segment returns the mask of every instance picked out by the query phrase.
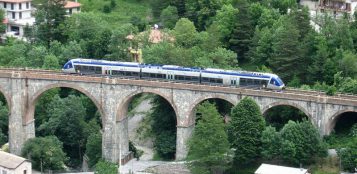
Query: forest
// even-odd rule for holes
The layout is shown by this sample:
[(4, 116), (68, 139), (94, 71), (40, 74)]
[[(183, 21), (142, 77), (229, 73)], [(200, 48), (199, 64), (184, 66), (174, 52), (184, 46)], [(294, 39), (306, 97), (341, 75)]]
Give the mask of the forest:
[[(25, 32), (26, 42), (9, 37), (0, 46), (0, 67), (25, 67), (58, 70), (70, 59), (79, 57), (117, 61), (133, 61), (129, 48), (141, 48), (144, 63), (157, 64), (168, 64), (184, 66), (272, 72), (280, 76), (288, 87), (301, 89), (322, 91), (329, 95), (340, 93), (357, 94), (357, 15), (346, 14), (340, 18), (325, 14), (310, 16), (309, 9), (301, 5), (295, 0), (105, 0), (78, 0), (82, 4), (80, 13), (65, 17), (64, 0), (34, 0), (36, 22), (34, 26), (27, 26)], [(356, 113), (344, 114), (331, 135), (322, 138), (304, 114), (297, 109), (287, 106), (281, 106), (273, 108), (263, 116), (256, 109), (256, 103), (247, 97), (239, 105), (227, 107), (227, 103), (213, 99), (202, 103), (197, 109), (195, 130), (188, 144), (189, 148), (188, 161), (195, 161), (187, 164), (192, 173), (234, 173), (239, 170), (243, 173), (252, 173), (252, 168), (256, 168), (257, 164), (265, 161), (292, 166), (303, 165), (319, 173), (337, 173), (340, 167), (325, 155), (327, 148), (340, 149), (337, 154), (342, 160), (342, 170), (351, 171), (357, 166), (357, 124)], [(73, 169), (79, 169), (84, 159), (88, 159), (89, 167), (106, 165), (101, 159), (101, 138), (102, 120), (97, 108), (89, 98), (78, 91), (67, 88), (56, 88), (45, 92), (37, 102), (35, 112), (36, 138), (28, 141), (23, 150), (23, 156), (31, 156), (34, 168), (40, 169), (63, 170), (64, 166)], [(136, 96), (129, 105), (129, 111), (145, 98), (150, 98), (153, 107), (146, 117), (145, 135), (154, 137), (154, 146), (158, 159), (174, 160), (176, 146), (176, 115), (167, 101), (159, 96)], [(0, 99), (0, 146), (8, 142), (8, 106), (3, 96)], [(165, 34), (160, 43), (151, 43), (148, 38), (154, 24), (158, 24), (160, 31)], [(56, 147), (54, 153), (56, 158), (46, 157), (46, 151), (53, 150), (49, 147)], [(232, 119), (230, 123), (224, 125), (222, 120), (224, 115), (229, 115)], [(205, 149), (196, 147), (197, 144), (217, 145), (217, 147), (210, 146)], [(252, 127), (249, 118), (254, 118), (258, 127)], [(204, 154), (208, 149), (214, 149), (212, 154)], [(4, 19), (4, 13), (0, 9), (0, 19)], [(4, 31), (4, 24), (0, 23), (0, 31)], [(128, 39), (128, 35), (133, 35), (135, 39)], [(208, 134), (216, 137), (205, 138)], [(29, 153), (37, 148), (37, 153)], [(133, 144), (130, 149), (136, 151)], [(247, 149), (242, 152), (236, 149)], [(303, 139), (307, 135), (312, 138)]]

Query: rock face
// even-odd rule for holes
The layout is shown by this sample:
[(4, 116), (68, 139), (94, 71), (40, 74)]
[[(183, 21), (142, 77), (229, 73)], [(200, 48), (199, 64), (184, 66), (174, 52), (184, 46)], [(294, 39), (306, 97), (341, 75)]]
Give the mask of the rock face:
[(143, 100), (136, 108), (135, 107), (131, 113), (134, 115), (129, 117), (128, 127), (129, 139), (134, 143), (135, 147), (145, 152), (144, 153), (140, 158), (142, 160), (151, 160), (153, 157), (153, 140), (150, 138), (140, 139), (137, 133), (137, 129), (141, 127), (140, 126), (143, 120), (146, 115), (150, 110), (152, 107), (151, 103), (150, 105), (151, 100), (149, 99), (145, 99), (147, 100)]

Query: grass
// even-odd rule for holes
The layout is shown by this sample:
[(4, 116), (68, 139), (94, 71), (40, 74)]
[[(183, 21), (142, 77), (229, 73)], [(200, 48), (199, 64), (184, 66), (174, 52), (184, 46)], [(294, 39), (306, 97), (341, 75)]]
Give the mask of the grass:
[(110, 0), (79, 0), (79, 1), (82, 5), (82, 11), (85, 12), (92, 12), (98, 15), (104, 20), (114, 27), (115, 26), (121, 25), (127, 23), (129, 23), (132, 17), (136, 16), (145, 21), (149, 22), (151, 19), (151, 9), (149, 5), (148, 1), (131, 0), (114, 0), (116, 3), (116, 7), (112, 8), (110, 13), (105, 13), (104, 14), (103, 9), (105, 5), (110, 6), (111, 2)]
[(317, 163), (312, 165), (309, 167), (311, 172), (311, 173), (316, 174), (338, 174), (339, 172), (339, 162), (338, 157), (328, 157), (323, 159), (322, 159), (317, 162)]

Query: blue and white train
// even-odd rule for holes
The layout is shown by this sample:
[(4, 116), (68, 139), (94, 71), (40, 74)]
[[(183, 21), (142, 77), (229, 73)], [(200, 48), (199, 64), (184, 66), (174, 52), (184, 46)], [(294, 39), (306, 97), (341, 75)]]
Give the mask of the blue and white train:
[(143, 64), (131, 62), (124, 62), (88, 59), (78, 59), (80, 58), (70, 60), (64, 65), (62, 71), (66, 73), (76, 73), (86, 75), (100, 75), (116, 77), (127, 77), (141, 79), (159, 80), (174, 81), (185, 83), (196, 83), (212, 85), (232, 86), (241, 87), (265, 88), (269, 89), (280, 90), (284, 88), (285, 86), (281, 79), (277, 75), (268, 73), (241, 71), (227, 70), (207, 68), (193, 68), (170, 65), (157, 65)]

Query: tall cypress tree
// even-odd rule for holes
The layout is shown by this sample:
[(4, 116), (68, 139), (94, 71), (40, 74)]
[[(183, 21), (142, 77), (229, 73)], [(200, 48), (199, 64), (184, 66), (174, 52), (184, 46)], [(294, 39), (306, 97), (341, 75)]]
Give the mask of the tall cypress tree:
[(298, 68), (300, 64), (299, 60), (301, 57), (301, 53), (299, 40), (300, 36), (298, 29), (292, 24), (289, 18), (282, 18), (282, 24), (277, 28), (273, 37), (272, 45), (273, 54), (268, 61), (270, 65), (274, 72), (278, 73), (283, 79), (283, 80), (287, 81), (291, 80), (294, 75), (298, 76)]
[(65, 15), (66, 13), (64, 8), (65, 2), (66, 4), (65, 0), (49, 0), (40, 6), (39, 6), (35, 16), (36, 18), (36, 31), (37, 41), (43, 42), (49, 46), (50, 42), (56, 40), (62, 42), (64, 42), (66, 38), (62, 32), (63, 28), (63, 23), (65, 19)]
[(232, 33), (231, 37), (229, 41), (230, 45), (230, 48), (237, 53), (238, 57), (238, 62), (242, 61), (246, 61), (247, 56), (246, 55), (249, 49), (253, 35), (254, 29), (254, 25), (253, 27), (251, 16), (248, 10), (249, 8), (249, 3), (245, 0), (237, 0), (235, 4), (235, 7), (239, 9), (238, 17), (237, 18), (236, 25)]
[(255, 101), (250, 98), (246, 98), (242, 99), (239, 104), (232, 109), (231, 116), (231, 121), (228, 127), (228, 134), (231, 145), (235, 150), (235, 154), (234, 159), (235, 163), (239, 165), (243, 165), (255, 160), (255, 158), (259, 157), (260, 153), (261, 145), (261, 138), (263, 130), (264, 130), (265, 122), (260, 110), (259, 106), (255, 102)]
[(212, 173), (221, 173), (226, 167), (227, 169), (230, 159), (230, 149), (228, 140), (227, 135), (224, 128), (225, 126), (222, 118), (218, 112), (214, 104), (212, 104), (207, 101), (199, 105), (197, 112), (201, 114), (201, 118), (196, 126), (191, 139), (189, 141), (188, 162), (188, 166), (193, 174)]

